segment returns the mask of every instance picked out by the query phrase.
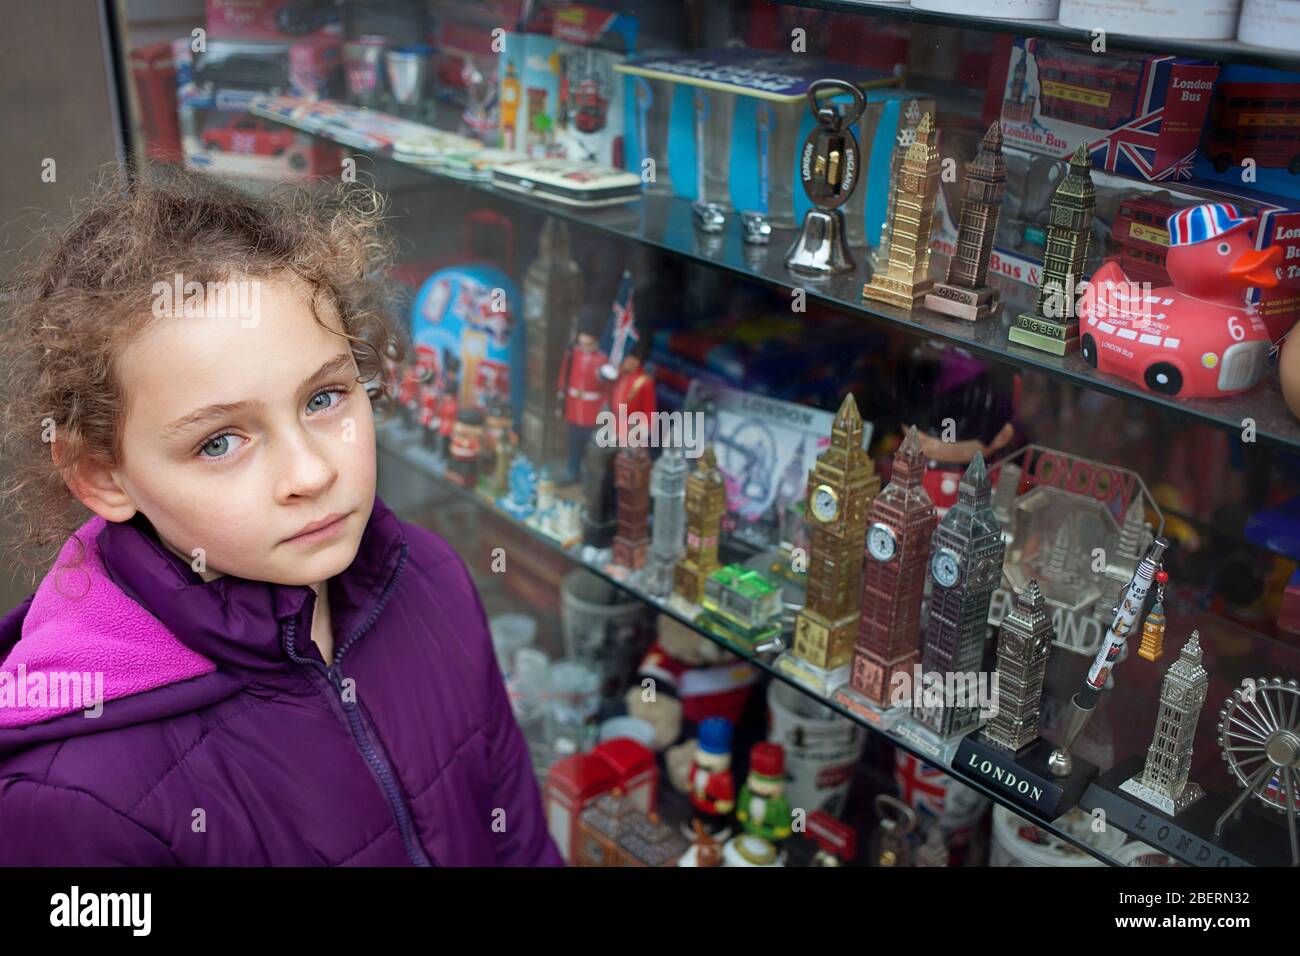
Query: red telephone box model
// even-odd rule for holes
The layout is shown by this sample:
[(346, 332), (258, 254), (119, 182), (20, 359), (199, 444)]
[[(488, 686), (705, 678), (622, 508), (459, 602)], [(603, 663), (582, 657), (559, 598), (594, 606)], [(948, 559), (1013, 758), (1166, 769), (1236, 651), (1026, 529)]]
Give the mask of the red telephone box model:
[(568, 756), (556, 762), (549, 771), (545, 787), (545, 799), (548, 828), (560, 851), (569, 862), (576, 858), (580, 814), (604, 795), (616, 789), (621, 790), (632, 806), (646, 814), (653, 813), (657, 802), (658, 773), (653, 752), (631, 738), (615, 738), (599, 745), (588, 753)]

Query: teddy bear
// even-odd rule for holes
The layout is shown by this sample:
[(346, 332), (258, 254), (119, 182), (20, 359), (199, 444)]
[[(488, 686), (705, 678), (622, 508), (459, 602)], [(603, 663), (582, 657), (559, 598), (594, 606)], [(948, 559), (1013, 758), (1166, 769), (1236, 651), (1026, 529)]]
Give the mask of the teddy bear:
[(685, 794), (695, 744), (694, 731), (701, 719), (720, 716), (735, 724), (743, 712), (752, 688), (761, 675), (760, 670), (671, 616), (660, 613), (656, 625), (657, 637), (638, 667), (637, 678), (624, 697), (629, 715), (648, 722), (654, 729), (653, 749), (663, 755), (669, 783)]

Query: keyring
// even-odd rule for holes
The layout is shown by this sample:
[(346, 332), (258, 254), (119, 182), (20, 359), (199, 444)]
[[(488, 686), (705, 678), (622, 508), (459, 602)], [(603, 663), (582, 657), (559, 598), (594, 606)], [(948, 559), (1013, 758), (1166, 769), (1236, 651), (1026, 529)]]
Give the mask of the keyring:
[(851, 110), (842, 117), (839, 113), (836, 104), (828, 104), (828, 108), (836, 117), (836, 125), (822, 124), (836, 130), (855, 124), (864, 111), (867, 104), (861, 89), (849, 82), (837, 79), (820, 79), (813, 82), (806, 91), (806, 96), (813, 114), (822, 123), (822, 107), (819, 103), (819, 93), (841, 92), (850, 94), (854, 102)]

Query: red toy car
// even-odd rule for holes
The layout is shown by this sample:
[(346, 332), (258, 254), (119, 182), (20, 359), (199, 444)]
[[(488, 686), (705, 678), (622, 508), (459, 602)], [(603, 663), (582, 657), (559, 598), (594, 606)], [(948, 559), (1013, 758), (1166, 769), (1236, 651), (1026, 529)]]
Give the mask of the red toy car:
[[(230, 153), (269, 156), (280, 156), (297, 144), (297, 134), (291, 130), (260, 118), (246, 115), (234, 115), (227, 119), (223, 124), (205, 129), (201, 137), (205, 148)], [(289, 155), (289, 165), (298, 172), (307, 166), (307, 160), (300, 152)]]

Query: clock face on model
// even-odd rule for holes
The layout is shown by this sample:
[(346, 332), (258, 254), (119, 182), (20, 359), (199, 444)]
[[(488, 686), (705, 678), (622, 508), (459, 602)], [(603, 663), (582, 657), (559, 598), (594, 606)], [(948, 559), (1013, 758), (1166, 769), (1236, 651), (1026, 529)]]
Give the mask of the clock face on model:
[(819, 522), (826, 523), (833, 521), (838, 516), (839, 502), (837, 494), (829, 485), (821, 484), (814, 489), (812, 497), (812, 514)]
[(935, 554), (932, 560), (932, 571), (935, 581), (943, 587), (951, 587), (956, 584), (959, 576), (959, 562), (956, 553), (949, 548), (944, 547), (939, 549)]
[(992, 582), (997, 571), (997, 566), (993, 559), (989, 557), (985, 557), (977, 562), (974, 572), (974, 580), (977, 585), (982, 586), (986, 585)]
[(888, 526), (882, 523), (875, 523), (869, 529), (867, 539), (868, 552), (876, 561), (886, 562), (892, 559), (896, 553), (897, 543), (893, 530)]

